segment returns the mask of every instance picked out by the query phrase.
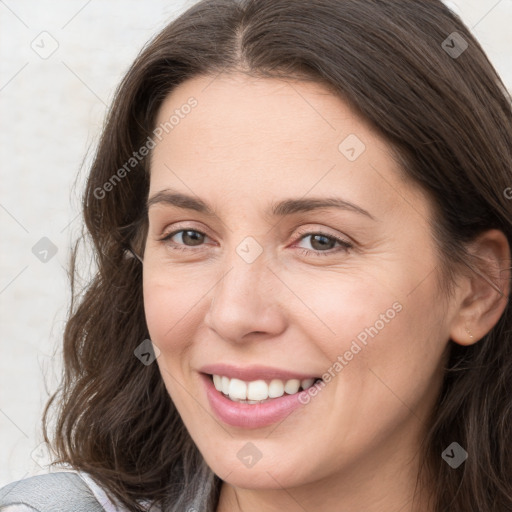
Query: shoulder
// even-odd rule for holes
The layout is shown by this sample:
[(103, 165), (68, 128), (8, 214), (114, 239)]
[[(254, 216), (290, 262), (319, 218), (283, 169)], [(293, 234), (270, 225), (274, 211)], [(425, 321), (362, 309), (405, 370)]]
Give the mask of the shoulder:
[[(88, 483), (78, 472), (70, 471), (60, 471), (31, 477), (13, 482), (0, 489), (0, 512), (68, 512), (72, 511), (81, 512), (108, 512), (100, 502)], [(114, 512), (123, 512), (118, 509), (108, 508)]]
[(38, 512), (36, 508), (35, 510), (34, 508), (27, 505), (21, 504), (18, 504), (14, 505), (0, 506), (0, 512)]
[[(103, 487), (98, 484), (88, 473), (76, 470), (65, 465), (62, 469), (49, 473), (31, 477), (13, 482), (0, 489), (0, 512), (127, 512), (126, 508), (109, 498)], [(139, 501), (141, 508), (147, 512), (162, 512), (158, 505), (150, 506), (149, 502)]]

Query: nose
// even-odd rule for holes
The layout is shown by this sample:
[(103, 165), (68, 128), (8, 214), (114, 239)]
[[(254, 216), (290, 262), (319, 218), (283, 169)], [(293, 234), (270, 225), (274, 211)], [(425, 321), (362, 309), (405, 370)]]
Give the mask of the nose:
[(227, 269), (212, 291), (210, 307), (205, 316), (204, 321), (207, 326), (223, 339), (233, 342), (246, 342), (253, 338), (271, 337), (278, 336), (286, 327), (286, 316), (281, 299), (283, 295), (282, 284), (268, 265), (265, 259), (261, 257), (249, 264), (236, 254), (230, 259)]

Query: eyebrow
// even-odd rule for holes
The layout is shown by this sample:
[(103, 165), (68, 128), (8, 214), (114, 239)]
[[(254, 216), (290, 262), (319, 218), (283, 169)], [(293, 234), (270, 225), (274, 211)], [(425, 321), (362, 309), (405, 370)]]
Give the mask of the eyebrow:
[[(309, 198), (287, 199), (272, 203), (271, 210), (271, 215), (281, 217), (298, 213), (307, 212), (320, 209), (333, 208), (355, 212), (368, 217), (373, 220), (376, 220), (368, 211), (350, 202), (340, 198), (334, 197), (327, 197), (323, 198)], [(171, 205), (180, 208), (193, 210), (212, 217), (217, 216), (214, 210), (204, 201), (196, 197), (179, 192), (166, 189), (158, 192), (148, 199), (146, 207), (148, 211), (151, 206), (158, 204), (162, 204)]]

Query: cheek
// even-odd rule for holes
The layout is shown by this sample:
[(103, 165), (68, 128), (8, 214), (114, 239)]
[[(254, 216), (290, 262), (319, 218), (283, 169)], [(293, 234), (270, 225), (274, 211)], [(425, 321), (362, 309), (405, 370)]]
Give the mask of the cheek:
[[(364, 324), (352, 323), (349, 317), (344, 317), (351, 331), (344, 340), (344, 360), (349, 360), (343, 370), (343, 382), (351, 392), (362, 417), (372, 417), (377, 410), (383, 424), (394, 425), (413, 411), (416, 416), (425, 420), (437, 392), (442, 374), (442, 356), (447, 343), (445, 338), (442, 307), (436, 299), (434, 283), (433, 279), (425, 282), (410, 295), (399, 295), (395, 301), (382, 290), (382, 296), (389, 300), (376, 300), (364, 310)], [(369, 428), (362, 423), (361, 428)]]
[(290, 303), (294, 321), (301, 326), (307, 338), (313, 341), (331, 363), (331, 374), (343, 371), (346, 379), (359, 381), (375, 379), (369, 368), (382, 368), (390, 382), (402, 388), (406, 379), (426, 379), (435, 372), (446, 344), (444, 329), (442, 305), (437, 297), (434, 272), (425, 279), (425, 267), (403, 271), (403, 266), (389, 266), (380, 272), (377, 267), (367, 273), (362, 271), (318, 279), (308, 278), (294, 279), (294, 291), (301, 300)]
[(196, 316), (207, 300), (206, 294), (208, 287), (199, 285), (201, 281), (195, 280), (193, 275), (185, 277), (183, 273), (175, 272), (173, 278), (165, 277), (158, 273), (149, 270), (144, 272), (143, 281), (143, 291), (145, 315), (148, 328), (152, 341), (164, 352), (180, 350), (187, 340), (184, 328)]
[(196, 316), (203, 303), (201, 299), (207, 291), (190, 285), (190, 280), (178, 277), (171, 279), (163, 278), (161, 274), (147, 270), (143, 277), (143, 291), (145, 315), (150, 338), (160, 351), (160, 355), (156, 361), (166, 388), (181, 415), (191, 417), (202, 413), (194, 409), (194, 401), (190, 401), (188, 393), (183, 390), (188, 386), (187, 365), (187, 350), (192, 344), (195, 337), (194, 328), (198, 324)]
[(337, 334), (327, 336), (321, 335), (312, 328), (308, 331), (309, 339), (314, 340), (331, 363), (323, 377), (328, 384), (324, 392), (330, 399), (318, 401), (319, 414), (327, 419), (324, 426), (324, 437), (333, 440), (333, 449), (344, 450), (354, 454), (364, 445), (378, 444), (412, 416), (415, 423), (419, 419), (426, 421), (441, 380), (441, 358), (446, 342), (443, 338), (443, 328), (439, 321), (442, 316), (441, 305), (435, 302), (433, 280), (429, 280), (412, 294), (393, 295), (387, 287), (379, 287), (376, 281), (357, 281), (343, 288), (329, 287), (325, 290), (331, 301), (311, 295), (309, 305), (318, 312), (323, 303), (324, 320)]
[(399, 303), (399, 295), (395, 296), (387, 287), (382, 285), (372, 276), (356, 270), (351, 270), (350, 274), (345, 272), (298, 278), (294, 279), (294, 293), (301, 300), (295, 300), (292, 296), (290, 302), (294, 319), (308, 330), (309, 338), (323, 345), (324, 351), (336, 355), (340, 350), (349, 349), (351, 340), (359, 338), (364, 341), (365, 331), (376, 323), (379, 331), (385, 326), (379, 316), (384, 315), (386, 320), (392, 320), (396, 315), (396, 311), (393, 307), (393, 303)]

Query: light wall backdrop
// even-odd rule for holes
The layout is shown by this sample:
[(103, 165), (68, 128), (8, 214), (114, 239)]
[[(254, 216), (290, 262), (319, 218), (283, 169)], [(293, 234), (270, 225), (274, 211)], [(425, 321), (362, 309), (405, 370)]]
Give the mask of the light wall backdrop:
[[(69, 298), (67, 270), (70, 244), (80, 231), (79, 200), (87, 165), (100, 132), (104, 116), (116, 86), (145, 42), (168, 22), (195, 2), (182, 0), (103, 0), (0, 0), (0, 224), (2, 239), (0, 255), (0, 486), (14, 480), (44, 471), (45, 455), (41, 444), (40, 417), (49, 393), (55, 389), (59, 374), (60, 345)], [(457, 0), (446, 3), (459, 13), (478, 38), (508, 87), (512, 91), (512, 0)]]

